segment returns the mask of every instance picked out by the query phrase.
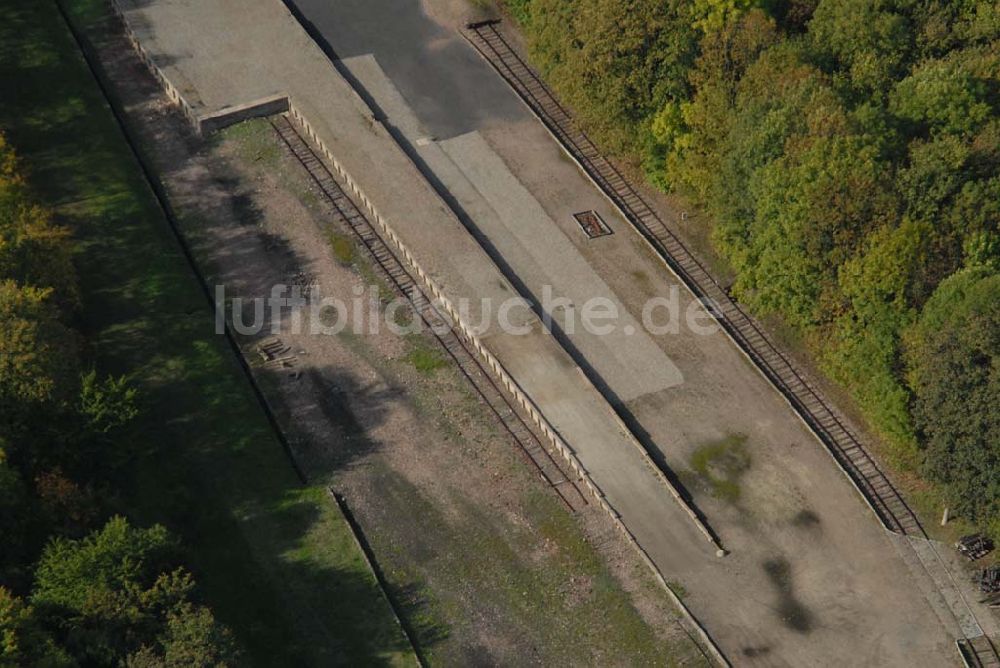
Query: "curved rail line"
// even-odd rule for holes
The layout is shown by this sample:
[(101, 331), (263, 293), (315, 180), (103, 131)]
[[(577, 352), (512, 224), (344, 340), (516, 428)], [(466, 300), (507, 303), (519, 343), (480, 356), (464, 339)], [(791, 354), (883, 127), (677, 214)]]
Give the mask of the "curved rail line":
[(569, 509), (575, 512), (588, 505), (587, 499), (576, 483), (559, 465), (529, 426), (529, 422), (507, 397), (480, 363), (465, 341), (452, 327), (450, 322), (440, 314), (398, 257), (382, 239), (364, 215), (346, 194), (329, 170), (285, 115), (270, 118), (271, 124), (289, 151), (303, 167), (343, 221), (369, 253), (396, 291), (409, 300), (424, 324), (433, 334), (510, 436), (518, 446), (518, 450), (529, 464), (533, 466), (543, 481), (550, 485)]
[(661, 259), (705, 307), (737, 345), (787, 401), (823, 444), (886, 529), (907, 537), (921, 565), (935, 583), (965, 637), (958, 641), (962, 656), (970, 666), (1000, 666), (1000, 655), (983, 631), (921, 523), (904, 498), (842, 418), (793, 364), (768, 338), (757, 323), (729, 295), (625, 177), (598, 149), (536, 72), (514, 50), (497, 28), (499, 19), (467, 24), (464, 36), (539, 119), (566, 152), (657, 253)]

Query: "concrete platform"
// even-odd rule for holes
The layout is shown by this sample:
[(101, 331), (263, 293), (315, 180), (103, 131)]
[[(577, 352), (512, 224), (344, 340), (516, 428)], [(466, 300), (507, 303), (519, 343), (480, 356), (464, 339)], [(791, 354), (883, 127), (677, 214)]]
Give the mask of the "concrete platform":
[(471, 302), (470, 321), (491, 323), (479, 338), (570, 447), (632, 533), (657, 562), (666, 564), (668, 556), (690, 563), (715, 559), (715, 548), (669, 492), (657, 471), (648, 463), (635, 439), (616, 419), (605, 399), (588, 383), (579, 368), (530, 311), (515, 309), (515, 325), (529, 326), (527, 335), (508, 334), (497, 327), (499, 305), (518, 293), (427, 182), (392, 137), (277, 0), (140, 0), (120, 2), (123, 14), (145, 51), (185, 98), (195, 121), (264, 97), (285, 94), (361, 190), (427, 274), (454, 303), (465, 297)]
[[(549, 283), (575, 301), (600, 294), (620, 305), (633, 323), (646, 296), (664, 295), (673, 285), (603, 199), (559, 153), (558, 148), (457, 36), (434, 22), (414, 0), (350, 0), (301, 3), (335, 48), (340, 38), (351, 43), (340, 55), (362, 56), (344, 61), (449, 198), (469, 215), (479, 236), (507, 264), (505, 276), (358, 97), (277, 0), (136, 0), (122, 3), (140, 42), (200, 117), (277, 95), (287, 95), (432, 278), (451, 297), (492, 298), (491, 321), (502, 299)], [(571, 446), (625, 523), (667, 578), (679, 580), (689, 592), (686, 600), (735, 662), (765, 665), (946, 665), (955, 661), (953, 645), (888, 540), (810, 434), (723, 337), (616, 340), (574, 336), (570, 342), (677, 471), (684, 471), (688, 457), (703, 441), (738, 431), (746, 433), (755, 458), (746, 510), (699, 498), (736, 551), (721, 561), (648, 465), (603, 398), (584, 378), (577, 364), (532, 315), (522, 315), (532, 334), (512, 337), (491, 327), (481, 340)], [(570, 215), (582, 209), (597, 209), (616, 233), (593, 242), (582, 239)], [(378, 66), (384, 54), (392, 64), (388, 78)], [(369, 42), (378, 47), (373, 59), (360, 49)]]

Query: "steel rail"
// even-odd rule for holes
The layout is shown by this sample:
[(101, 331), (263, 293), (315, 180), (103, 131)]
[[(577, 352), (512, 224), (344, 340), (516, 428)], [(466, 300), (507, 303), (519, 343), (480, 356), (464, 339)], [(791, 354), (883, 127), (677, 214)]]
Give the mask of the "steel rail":
[(270, 123), (293, 157), (298, 161), (331, 204), (341, 220), (348, 226), (398, 293), (410, 301), (415, 311), (518, 446), (518, 450), (527, 462), (534, 467), (542, 480), (552, 487), (568, 509), (575, 512), (588, 505), (587, 499), (574, 481), (563, 469), (545, 447), (516, 407), (516, 403), (510, 401), (449, 321), (438, 312), (404, 264), (378, 234), (366, 217), (348, 196), (327, 167), (287, 117), (283, 115), (271, 118)]

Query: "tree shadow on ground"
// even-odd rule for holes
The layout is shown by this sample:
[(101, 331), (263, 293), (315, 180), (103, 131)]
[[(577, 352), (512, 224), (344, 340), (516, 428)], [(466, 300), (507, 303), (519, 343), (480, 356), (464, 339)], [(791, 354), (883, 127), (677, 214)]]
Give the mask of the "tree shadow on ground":
[(783, 557), (777, 557), (766, 561), (762, 564), (762, 568), (773, 586), (777, 596), (777, 612), (783, 624), (788, 628), (798, 633), (807, 634), (814, 629), (814, 617), (811, 611), (799, 601), (796, 595), (789, 562)]

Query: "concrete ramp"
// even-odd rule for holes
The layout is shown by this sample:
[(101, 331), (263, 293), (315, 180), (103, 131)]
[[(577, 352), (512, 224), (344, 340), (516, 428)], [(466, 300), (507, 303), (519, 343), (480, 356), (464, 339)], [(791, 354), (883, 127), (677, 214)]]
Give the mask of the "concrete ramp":
[[(552, 297), (566, 305), (548, 309), (547, 314), (606, 384), (616, 389), (617, 399), (622, 402), (682, 384), (684, 376), (629, 312), (618, 297), (586, 261), (537, 200), (521, 183), (477, 131), (443, 141), (440, 145), (486, 206), (494, 212), (493, 216), (477, 215), (475, 219), (481, 232), (510, 264), (511, 268), (540, 303), (545, 286), (551, 286)], [(587, 330), (580, 321), (582, 306), (597, 299), (606, 301), (618, 314), (610, 331), (602, 334)]]
[[(682, 373), (622, 304), (621, 300), (580, 254), (534, 196), (518, 179), (478, 131), (439, 141), (429, 136), (409, 103), (379, 65), (375, 57), (369, 54), (345, 59), (340, 62), (383, 115), (383, 121), (401, 135), (464, 212), (477, 235), (487, 246), (510, 280), (520, 283), (521, 292), (541, 306), (548, 285), (554, 302), (559, 307), (545, 310), (551, 321), (566, 337), (579, 364), (584, 359), (606, 387), (615, 387), (615, 398), (623, 404), (639, 397), (656, 393), (683, 383)], [(603, 335), (582, 328), (579, 316), (585, 304), (596, 299), (606, 300), (619, 314), (613, 330)]]
[(383, 122), (393, 127), (415, 145), (419, 142), (423, 145), (436, 138), (430, 136), (403, 95), (386, 74), (373, 55), (367, 54), (342, 59), (339, 61), (343, 69), (363, 89), (369, 100), (383, 115)]

